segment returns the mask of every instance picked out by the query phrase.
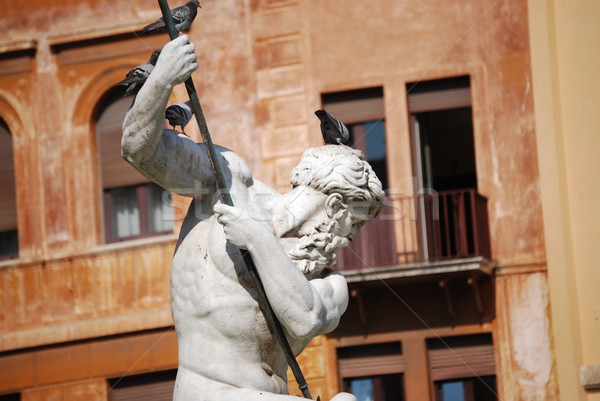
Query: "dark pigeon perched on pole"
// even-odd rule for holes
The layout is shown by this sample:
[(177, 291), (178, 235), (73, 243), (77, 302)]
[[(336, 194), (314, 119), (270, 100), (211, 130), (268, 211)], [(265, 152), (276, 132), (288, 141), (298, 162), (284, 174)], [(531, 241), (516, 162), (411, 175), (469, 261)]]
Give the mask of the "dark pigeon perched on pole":
[(323, 138), (326, 144), (346, 144), (349, 139), (349, 132), (346, 126), (334, 116), (324, 110), (316, 110), (315, 115), (321, 120), (321, 129)]
[(185, 102), (172, 105), (166, 109), (165, 116), (169, 123), (174, 129), (178, 126), (180, 126), (183, 134), (185, 134), (184, 129), (189, 122), (193, 114), (191, 107), (190, 101)]
[[(196, 17), (198, 7), (202, 8), (198, 1), (199, 0), (192, 0), (183, 6), (172, 9), (171, 12), (175, 25), (176, 30), (179, 32), (187, 31)], [(163, 32), (167, 32), (167, 28), (163, 18), (161, 17), (155, 22), (144, 27), (141, 34), (146, 34)]]
[(136, 67), (127, 73), (125, 79), (118, 83), (119, 86), (127, 86), (124, 96), (128, 96), (137, 93), (141, 88), (153, 69), (157, 61), (160, 54), (160, 50), (155, 50), (148, 61)]

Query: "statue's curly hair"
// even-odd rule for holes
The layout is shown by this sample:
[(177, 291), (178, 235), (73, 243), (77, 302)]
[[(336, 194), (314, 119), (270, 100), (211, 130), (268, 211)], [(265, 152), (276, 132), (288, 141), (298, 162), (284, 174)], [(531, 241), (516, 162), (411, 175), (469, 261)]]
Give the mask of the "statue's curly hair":
[(293, 187), (304, 186), (309, 186), (327, 195), (338, 193), (347, 201), (362, 201), (369, 209), (369, 217), (373, 218), (377, 215), (383, 206), (384, 193), (381, 182), (377, 177), (369, 163), (363, 159), (362, 152), (343, 145), (327, 145), (308, 149), (303, 153), (300, 163), (292, 170), (290, 180)]

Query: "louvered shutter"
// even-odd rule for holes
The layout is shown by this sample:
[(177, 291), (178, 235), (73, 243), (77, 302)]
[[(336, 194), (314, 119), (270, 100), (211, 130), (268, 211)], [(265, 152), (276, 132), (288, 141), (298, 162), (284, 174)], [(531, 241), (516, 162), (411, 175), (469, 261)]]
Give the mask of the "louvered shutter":
[(385, 355), (383, 356), (368, 356), (343, 359), (338, 359), (338, 364), (340, 376), (345, 378), (382, 375), (398, 373), (404, 372), (403, 355)]
[(325, 104), (324, 107), (326, 111), (335, 116), (346, 124), (351, 124), (361, 122), (377, 120), (384, 117), (384, 111), (383, 98), (379, 97), (374, 98), (356, 99)]
[(337, 93), (323, 95), (323, 108), (328, 112), (336, 117), (344, 123), (348, 125), (352, 124), (378, 120), (384, 118), (385, 111), (384, 109), (383, 92), (381, 88), (371, 88), (366, 89)]
[(471, 100), (470, 87), (464, 88), (450, 89), (408, 94), (408, 107), (410, 113), (416, 113), (466, 107), (471, 106)]
[(433, 349), (428, 350), (431, 375), (433, 381), (482, 376), (495, 375), (495, 364), (493, 346), (490, 344), (481, 344), (477, 345), (468, 345), (456, 347)]
[(96, 133), (98, 142), (102, 183), (104, 189), (135, 185), (148, 182), (148, 180), (130, 165), (121, 158), (121, 150), (122, 126), (125, 116), (133, 100), (133, 95), (128, 97), (120, 98), (113, 102), (101, 112), (96, 122)]
[(169, 401), (173, 399), (173, 391), (175, 382), (173, 379), (168, 381), (163, 381), (152, 383), (147, 383), (123, 387), (113, 388), (110, 393), (110, 401)]
[(401, 373), (404, 371), (404, 366), (401, 343), (397, 342), (391, 342), (389, 343), (382, 343), (340, 348), (338, 350), (338, 366), (340, 377), (345, 378), (382, 375)]
[(111, 381), (109, 396), (109, 401), (171, 401), (173, 398), (173, 393), (176, 375), (176, 370), (170, 370), (123, 377)]
[(17, 221), (15, 191), (14, 166), (13, 155), (12, 138), (10, 133), (1, 120), (0, 123), (0, 232), (13, 230), (17, 229)]
[(423, 81), (406, 84), (408, 99), (407, 97), (408, 108), (410, 114), (434, 111), (471, 107), (470, 76), (461, 76), (430, 81)]

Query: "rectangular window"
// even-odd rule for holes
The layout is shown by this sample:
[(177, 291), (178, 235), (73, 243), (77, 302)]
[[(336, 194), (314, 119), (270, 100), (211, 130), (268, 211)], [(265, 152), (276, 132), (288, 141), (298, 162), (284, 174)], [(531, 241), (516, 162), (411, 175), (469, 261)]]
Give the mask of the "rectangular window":
[(436, 401), (498, 401), (496, 386), (495, 376), (478, 376), (480, 377), (456, 380), (444, 381), (438, 381), (434, 383)]
[(414, 168), (420, 189), (424, 191), (440, 191), (464, 189), (477, 187), (476, 171), (470, 88), (470, 78), (466, 76), (406, 84), (412, 135)]
[(434, 385), (436, 401), (497, 401), (494, 353), (491, 336), (487, 334), (450, 337), (427, 340), (428, 353), (431, 375)]
[(351, 393), (356, 396), (358, 401), (404, 401), (403, 374), (390, 374), (388, 375), (382, 375), (347, 379), (344, 381), (345, 387), (345, 391)]
[(133, 96), (123, 97), (123, 88), (116, 88), (106, 93), (97, 110), (96, 131), (99, 154), (100, 169), (104, 191), (104, 213), (105, 239), (108, 243), (140, 238), (172, 232), (173, 226), (173, 213), (171, 203), (171, 194), (154, 183), (149, 183), (147, 178), (142, 175), (121, 157), (121, 148), (122, 126), (125, 115), (133, 100)]
[(477, 192), (477, 179), (470, 81), (469, 75), (450, 78), (412, 83), (408, 83), (406, 87), (411, 126), (412, 152), (413, 166), (418, 185), (415, 201), (418, 218), (417, 226), (420, 249), (420, 257), (425, 261), (430, 261), (477, 256), (490, 257), (487, 223), (487, 200)]
[(104, 199), (106, 234), (106, 242), (112, 242), (140, 238), (171, 232), (173, 228), (173, 213), (171, 201), (171, 194), (154, 183), (136, 185), (105, 190)]
[(387, 153), (385, 133), (385, 121), (382, 119), (361, 123), (357, 123), (348, 125), (350, 136), (348, 145), (354, 148), (362, 151), (365, 157), (382, 183), (384, 189), (388, 189), (387, 158)]
[(348, 127), (350, 135), (349, 146), (362, 151), (366, 159), (372, 166), (376, 174), (382, 182), (384, 190), (388, 188), (387, 177), (387, 155), (383, 97), (383, 91), (382, 87), (371, 88), (326, 94), (322, 95), (323, 108), (341, 121)]
[[(384, 190), (388, 189), (388, 175), (386, 133), (384, 114), (383, 89), (379, 87), (325, 94), (322, 95), (323, 108), (341, 121), (347, 126), (350, 136), (348, 145), (362, 152), (381, 182)], [(389, 266), (396, 264), (395, 239), (393, 221), (389, 218), (391, 214), (389, 207), (390, 202), (386, 202), (384, 209), (377, 218), (368, 222), (361, 230), (357, 240), (352, 243), (337, 254), (337, 266), (338, 270), (345, 270)]]
[(359, 401), (404, 401), (403, 373), (404, 367), (401, 343), (397, 342), (338, 348), (338, 361), (339, 373), (344, 391), (354, 394)]

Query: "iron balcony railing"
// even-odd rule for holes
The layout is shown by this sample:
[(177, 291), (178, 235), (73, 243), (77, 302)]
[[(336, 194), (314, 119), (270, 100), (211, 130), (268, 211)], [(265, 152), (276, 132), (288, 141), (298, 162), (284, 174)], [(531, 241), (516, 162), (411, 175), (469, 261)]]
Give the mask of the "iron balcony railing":
[(386, 205), (378, 217), (365, 225), (356, 241), (338, 253), (337, 269), (342, 270), (349, 270), (382, 267), (405, 264), (439, 261), (479, 256), (491, 258), (487, 210), (487, 199), (478, 193), (476, 189), (459, 190), (422, 193), (412, 197), (390, 197), (386, 199)]

